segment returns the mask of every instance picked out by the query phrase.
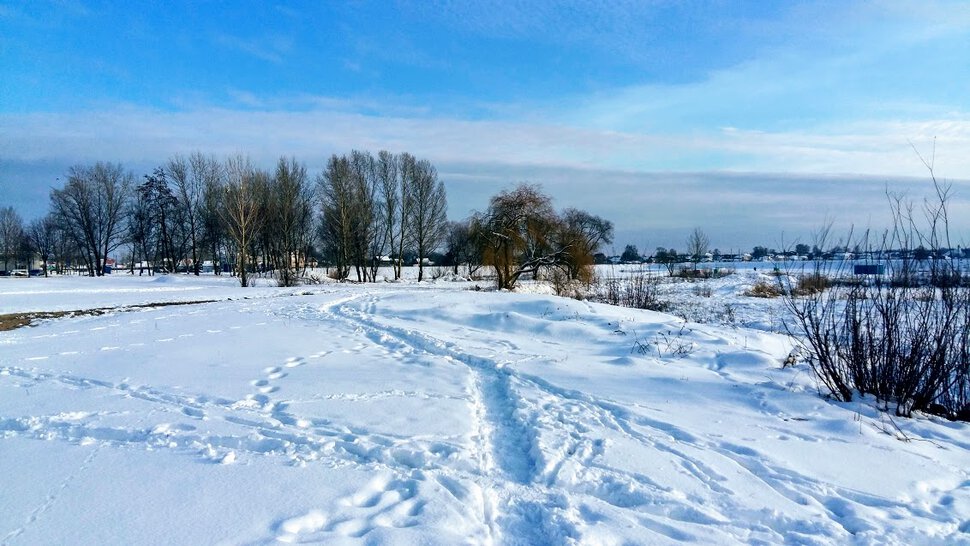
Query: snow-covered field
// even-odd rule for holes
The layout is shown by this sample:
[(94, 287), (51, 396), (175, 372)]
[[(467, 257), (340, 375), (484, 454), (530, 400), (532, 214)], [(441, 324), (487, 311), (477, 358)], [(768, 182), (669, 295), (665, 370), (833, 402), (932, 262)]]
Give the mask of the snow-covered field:
[(676, 309), (692, 308), (705, 325), (658, 313), (618, 308), (539, 294), (471, 291), (468, 283), (327, 284), (286, 290), (265, 285), (241, 290), (229, 278), (147, 277), (0, 279), (0, 313), (98, 308), (173, 301), (218, 300), (212, 303), (133, 309), (50, 321), (0, 334), (0, 544), (242, 544), (303, 543), (433, 544), (970, 544), (970, 427), (933, 418), (891, 419), (864, 402), (843, 405), (820, 398), (807, 367), (781, 368), (792, 342), (776, 331), (779, 302), (739, 296), (758, 276), (753, 270), (712, 282), (709, 297), (687, 284), (664, 287)]

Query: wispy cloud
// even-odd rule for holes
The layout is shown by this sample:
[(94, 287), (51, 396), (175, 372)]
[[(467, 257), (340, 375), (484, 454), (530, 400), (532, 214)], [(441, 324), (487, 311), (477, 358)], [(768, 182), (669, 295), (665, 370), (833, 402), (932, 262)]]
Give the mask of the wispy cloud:
[(477, 120), (426, 116), (406, 109), (393, 114), (368, 111), (381, 105), (310, 96), (299, 98), (307, 106), (299, 111), (272, 110), (274, 103), (237, 89), (233, 96), (251, 110), (204, 108), (180, 112), (167, 112), (133, 107), (69, 114), (0, 114), (0, 153), (8, 157), (29, 160), (63, 156), (102, 160), (107, 149), (121, 158), (159, 156), (186, 149), (237, 150), (266, 155), (271, 160), (282, 153), (314, 158), (356, 147), (407, 150), (439, 161), (495, 163), (623, 170), (638, 172), (720, 170), (747, 172), (788, 172), (796, 174), (848, 173), (887, 176), (921, 176), (925, 174), (909, 143), (926, 148), (936, 139), (939, 173), (952, 178), (970, 179), (970, 116), (893, 122), (877, 121), (830, 125), (815, 131), (757, 131), (733, 128), (682, 133), (614, 131), (552, 122)]
[(279, 64), (283, 62), (286, 56), (292, 49), (293, 44), (292, 39), (280, 35), (255, 38), (243, 38), (219, 32), (213, 39), (214, 44), (225, 49), (241, 52), (261, 60)]
[(970, 159), (964, 153), (970, 144), (970, 119), (831, 127), (831, 134), (770, 133), (730, 129), (690, 136), (627, 133), (561, 125), (361, 114), (352, 110), (359, 106), (333, 101), (330, 107), (297, 112), (210, 108), (175, 113), (124, 106), (100, 113), (0, 115), (1, 178), (29, 183), (20, 166), (60, 165), (40, 181), (46, 185), (72, 163), (102, 160), (119, 161), (144, 172), (176, 153), (249, 154), (255, 162), (269, 169), (280, 155), (294, 155), (318, 173), (329, 155), (355, 149), (407, 151), (434, 161), (449, 189), (452, 217), (461, 217), (484, 204), (498, 190), (521, 181), (542, 183), (561, 206), (578, 206), (612, 219), (625, 239), (643, 245), (677, 245), (694, 224), (712, 232), (717, 246), (771, 244), (784, 232), (787, 239), (804, 238), (828, 218), (837, 218), (842, 226), (885, 226), (885, 184), (922, 196), (928, 177), (906, 139), (925, 149), (937, 138), (937, 174), (957, 183), (956, 214), (970, 219)]

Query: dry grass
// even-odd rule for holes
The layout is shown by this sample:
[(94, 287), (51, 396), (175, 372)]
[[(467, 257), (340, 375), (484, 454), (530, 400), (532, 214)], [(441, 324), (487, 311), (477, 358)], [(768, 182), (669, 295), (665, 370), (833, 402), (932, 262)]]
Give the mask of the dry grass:
[(823, 292), (831, 286), (831, 282), (828, 277), (818, 274), (810, 274), (799, 277), (795, 289), (795, 295), (801, 296), (815, 294)]
[(779, 286), (776, 283), (760, 280), (743, 294), (750, 297), (769, 298), (773, 298), (781, 296), (782, 292)]

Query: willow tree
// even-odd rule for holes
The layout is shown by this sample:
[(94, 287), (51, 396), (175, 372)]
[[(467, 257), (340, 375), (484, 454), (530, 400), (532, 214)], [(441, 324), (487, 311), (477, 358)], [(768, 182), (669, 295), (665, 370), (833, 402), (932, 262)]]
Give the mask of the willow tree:
[(527, 273), (536, 274), (541, 267), (555, 265), (563, 261), (567, 248), (555, 244), (554, 237), (559, 220), (549, 198), (533, 185), (523, 184), (510, 191), (504, 191), (490, 199), (489, 208), (483, 213), (476, 214), (472, 220), (474, 233), (481, 246), (483, 264), (494, 268), (498, 288), (503, 289), (512, 289), (521, 276)]

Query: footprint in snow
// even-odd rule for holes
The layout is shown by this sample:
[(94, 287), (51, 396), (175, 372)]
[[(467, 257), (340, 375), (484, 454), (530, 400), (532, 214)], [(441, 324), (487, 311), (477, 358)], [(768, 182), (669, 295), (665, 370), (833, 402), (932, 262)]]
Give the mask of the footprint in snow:
[(278, 527), (279, 533), (277, 537), (277, 541), (285, 543), (297, 543), (304, 542), (302, 537), (319, 532), (328, 524), (328, 518), (322, 511), (314, 510), (303, 515), (287, 519), (281, 522)]
[(201, 409), (189, 407), (183, 407), (181, 410), (182, 413), (187, 416), (198, 419), (205, 419), (205, 413)]

